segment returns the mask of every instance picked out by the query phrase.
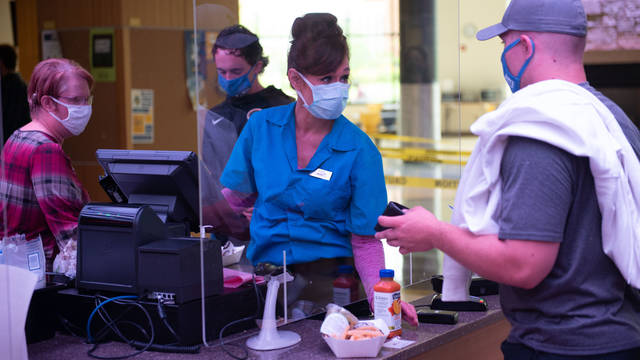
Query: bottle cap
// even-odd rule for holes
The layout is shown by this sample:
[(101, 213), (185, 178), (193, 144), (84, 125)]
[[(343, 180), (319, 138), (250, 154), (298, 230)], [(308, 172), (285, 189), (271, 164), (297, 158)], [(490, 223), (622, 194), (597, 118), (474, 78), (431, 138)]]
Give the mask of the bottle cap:
[(380, 278), (393, 278), (394, 276), (394, 270), (390, 269), (381, 269), (379, 273)]
[(344, 264), (346, 265), (339, 265), (338, 268), (338, 274), (349, 274), (353, 273), (354, 269), (352, 265)]

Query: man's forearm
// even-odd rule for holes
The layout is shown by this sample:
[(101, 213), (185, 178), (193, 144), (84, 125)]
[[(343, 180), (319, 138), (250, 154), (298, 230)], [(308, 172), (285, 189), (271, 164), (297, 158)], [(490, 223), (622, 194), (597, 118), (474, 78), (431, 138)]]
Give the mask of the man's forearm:
[(523, 288), (532, 288), (541, 282), (549, 273), (557, 255), (558, 243), (523, 240), (500, 240), (497, 235), (475, 235), (469, 231), (444, 222), (440, 222), (441, 229), (437, 238), (432, 240), (434, 246), (447, 254), (472, 271), (486, 278), (500, 283)]

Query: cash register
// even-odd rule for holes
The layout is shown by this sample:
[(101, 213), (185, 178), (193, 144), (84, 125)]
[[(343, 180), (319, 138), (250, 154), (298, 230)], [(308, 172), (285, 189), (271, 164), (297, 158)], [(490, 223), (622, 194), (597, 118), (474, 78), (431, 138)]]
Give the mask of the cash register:
[[(201, 249), (200, 239), (188, 236), (191, 232), (198, 230), (199, 204), (198, 193), (197, 156), (191, 151), (163, 151), (99, 149), (95, 155), (106, 174), (100, 178), (100, 183), (112, 201), (111, 203), (90, 203), (83, 208), (79, 217), (77, 284), (78, 289), (133, 294), (161, 298), (176, 303), (182, 303), (201, 297), (200, 253)], [(221, 252), (219, 241), (207, 239), (202, 245), (204, 266), (203, 276), (205, 296), (221, 294), (223, 289)]]

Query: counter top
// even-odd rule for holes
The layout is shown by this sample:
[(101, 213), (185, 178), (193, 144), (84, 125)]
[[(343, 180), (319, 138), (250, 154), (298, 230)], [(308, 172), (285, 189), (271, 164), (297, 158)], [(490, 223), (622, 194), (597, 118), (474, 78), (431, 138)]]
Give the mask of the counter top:
[[(492, 354), (499, 354), (499, 343), (506, 337), (509, 327), (500, 310), (498, 295), (485, 297), (490, 308), (487, 312), (460, 312), (457, 325), (421, 324), (417, 327), (410, 327), (404, 322), (402, 339), (416, 341), (403, 349), (390, 349), (383, 347), (377, 359), (437, 358), (441, 360), (447, 358), (467, 358), (460, 355), (460, 351), (468, 351), (477, 358), (488, 358), (483, 356), (477, 356), (479, 352), (488, 351)], [(303, 359), (310, 360), (335, 358), (332, 352), (319, 333), (321, 320), (306, 319), (290, 323), (279, 328), (296, 332), (301, 336), (302, 341), (292, 347), (270, 351), (255, 351), (247, 349), (249, 359)], [(85, 344), (83, 338), (65, 335), (58, 333), (54, 338), (29, 345), (29, 358), (33, 360), (46, 359), (92, 359), (87, 354), (93, 345)], [(233, 359), (222, 348), (219, 341), (214, 341), (207, 347), (203, 346), (198, 354), (184, 354), (148, 352), (135, 356), (136, 359)], [(232, 335), (224, 339), (227, 349), (239, 357), (245, 353), (239, 347), (246, 349), (244, 344), (248, 338), (258, 333), (257, 328)], [(133, 353), (134, 349), (123, 343), (112, 342), (100, 345), (94, 354), (101, 356), (121, 356)], [(421, 291), (423, 296), (410, 302), (417, 306), (428, 304), (431, 298)], [(409, 301), (417, 295), (409, 290), (403, 296)]]

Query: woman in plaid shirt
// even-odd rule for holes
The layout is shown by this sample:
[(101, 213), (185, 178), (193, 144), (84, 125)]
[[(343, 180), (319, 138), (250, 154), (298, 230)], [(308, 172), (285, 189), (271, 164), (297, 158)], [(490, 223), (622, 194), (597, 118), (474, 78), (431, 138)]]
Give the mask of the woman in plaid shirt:
[[(27, 239), (34, 239), (41, 236), (47, 261), (47, 270), (62, 271), (71, 276), (75, 276), (75, 257), (78, 217), (82, 208), (89, 200), (88, 194), (78, 179), (69, 158), (62, 149), (64, 139), (82, 133), (91, 115), (93, 77), (75, 61), (64, 59), (49, 59), (39, 63), (35, 68), (28, 88), (30, 111), (32, 121), (13, 133), (2, 150), (2, 166), (0, 170), (0, 198), (1, 212), (0, 235), (7, 236), (24, 233)], [(59, 253), (60, 264), (70, 264), (68, 269), (53, 269), (54, 257)]]

